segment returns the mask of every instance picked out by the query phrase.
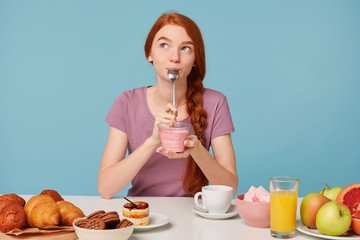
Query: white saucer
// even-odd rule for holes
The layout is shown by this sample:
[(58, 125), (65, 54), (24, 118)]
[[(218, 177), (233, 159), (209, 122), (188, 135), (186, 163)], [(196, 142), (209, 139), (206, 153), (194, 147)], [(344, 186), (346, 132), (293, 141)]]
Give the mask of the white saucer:
[(149, 231), (154, 229), (165, 225), (169, 223), (170, 222), (170, 218), (167, 216), (162, 214), (151, 212), (150, 211), (149, 220), (149, 225), (143, 226), (135, 226), (134, 230), (139, 232), (142, 231)]
[(209, 213), (206, 211), (202, 209), (197, 207), (198, 206), (194, 206), (192, 210), (197, 214), (205, 218), (214, 219), (225, 219), (233, 217), (239, 214), (238, 213), (238, 212), (235, 204), (231, 204), (228, 211), (226, 213), (222, 214), (213, 214)]
[(320, 238), (327, 239), (343, 240), (347, 240), (351, 239), (352, 240), (360, 240), (360, 236), (351, 231), (351, 230), (344, 234), (345, 235), (337, 236), (333, 236), (325, 235), (321, 233), (316, 229), (311, 229), (306, 226), (300, 221), (298, 221), (297, 224), (297, 229), (298, 231), (308, 235)]

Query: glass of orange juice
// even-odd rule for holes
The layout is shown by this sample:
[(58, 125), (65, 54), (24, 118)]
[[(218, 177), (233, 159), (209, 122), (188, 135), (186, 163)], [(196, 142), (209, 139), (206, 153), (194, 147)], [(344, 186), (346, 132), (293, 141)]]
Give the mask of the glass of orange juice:
[(276, 238), (290, 238), (295, 237), (296, 221), (297, 202), (298, 194), (298, 185), (299, 181), (297, 178), (284, 176), (278, 176), (270, 178), (270, 223), (271, 235)]

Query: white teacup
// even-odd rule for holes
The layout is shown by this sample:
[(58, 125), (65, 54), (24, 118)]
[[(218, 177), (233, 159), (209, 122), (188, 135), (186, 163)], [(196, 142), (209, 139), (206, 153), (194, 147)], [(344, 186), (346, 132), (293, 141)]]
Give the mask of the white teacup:
[[(223, 214), (227, 212), (230, 206), (233, 194), (233, 188), (228, 186), (220, 185), (210, 185), (202, 187), (202, 192), (197, 192), (194, 197), (194, 202), (197, 207), (206, 211), (209, 213), (214, 214)], [(201, 203), (199, 202), (199, 198), (201, 195)]]

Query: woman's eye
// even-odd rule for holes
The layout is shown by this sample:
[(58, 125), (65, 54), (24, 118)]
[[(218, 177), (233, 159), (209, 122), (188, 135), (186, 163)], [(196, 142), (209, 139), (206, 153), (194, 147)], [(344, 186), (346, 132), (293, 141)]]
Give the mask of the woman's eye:
[(167, 48), (168, 46), (169, 45), (165, 43), (161, 43), (163, 44), (160, 44), (161, 48)]
[(190, 51), (192, 49), (190, 47), (186, 46), (181, 49), (184, 51)]

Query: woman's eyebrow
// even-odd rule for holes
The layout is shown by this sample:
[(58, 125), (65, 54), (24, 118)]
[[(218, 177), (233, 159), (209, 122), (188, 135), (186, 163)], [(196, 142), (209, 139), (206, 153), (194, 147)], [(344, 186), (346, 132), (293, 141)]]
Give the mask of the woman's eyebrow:
[[(170, 42), (172, 42), (172, 40), (166, 37), (162, 36), (160, 37), (159, 37), (157, 41), (161, 41), (162, 40)], [(192, 41), (185, 41), (183, 42), (181, 43), (186, 45), (187, 44), (195, 45), (194, 44)]]
[(187, 45), (193, 45), (195, 44), (191, 41), (185, 41), (183, 42), (182, 43), (182, 44)]
[(166, 37), (162, 36), (163, 37), (159, 37), (158, 40), (159, 41), (163, 40), (171, 42), (171, 39), (170, 39)]

